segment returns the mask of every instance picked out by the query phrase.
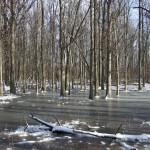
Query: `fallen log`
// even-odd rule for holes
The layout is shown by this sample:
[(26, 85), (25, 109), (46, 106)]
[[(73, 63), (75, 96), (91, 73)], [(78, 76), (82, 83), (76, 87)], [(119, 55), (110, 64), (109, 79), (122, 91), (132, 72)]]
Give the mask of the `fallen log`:
[(29, 115), (29, 117), (30, 118), (48, 127), (49, 127), (49, 131), (52, 131), (54, 133), (65, 133), (74, 134), (74, 130), (60, 125), (59, 126), (57, 125), (53, 125), (47, 122), (46, 122), (43, 120), (37, 117), (33, 116), (33, 114)]
[(90, 135), (94, 137), (101, 138), (109, 138), (113, 140), (128, 141), (145, 141), (150, 142), (150, 135), (146, 134), (138, 135), (127, 135), (118, 133), (118, 132), (122, 125), (120, 125), (120, 126), (115, 133), (116, 134), (112, 134), (102, 133), (94, 132), (78, 130), (73, 129), (69, 128), (59, 125), (54, 125), (47, 122), (37, 117), (36, 117), (32, 114), (28, 116), (30, 117), (30, 118), (44, 125), (49, 128), (49, 132), (50, 131), (53, 133), (59, 133), (74, 134), (74, 135), (77, 134), (83, 134)]

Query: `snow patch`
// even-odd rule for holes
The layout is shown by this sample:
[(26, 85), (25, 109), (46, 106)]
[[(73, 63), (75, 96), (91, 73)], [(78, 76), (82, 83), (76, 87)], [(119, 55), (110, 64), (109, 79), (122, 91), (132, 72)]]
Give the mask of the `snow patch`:
[(98, 87), (98, 90), (101, 90), (101, 87)]
[(123, 142), (121, 142), (121, 145), (125, 148), (127, 149), (125, 150), (136, 150), (136, 148), (132, 147), (127, 144)]
[(54, 129), (53, 127), (52, 132), (55, 132), (53, 133), (58, 132), (71, 133), (73, 134), (74, 133), (73, 129), (68, 128), (63, 126), (54, 126)]
[(114, 98), (106, 96), (105, 99), (108, 100), (112, 100)]
[(0, 100), (10, 100), (21, 97), (13, 94), (10, 94), (5, 96), (0, 96)]
[(96, 129), (97, 130), (101, 128), (98, 126), (87, 126), (91, 129)]
[(9, 104), (11, 100), (12, 101), (14, 99), (21, 97), (13, 94), (9, 94), (5, 96), (0, 96), (0, 104)]
[(98, 95), (94, 97), (96, 98), (94, 99), (99, 99), (101, 97)]
[(148, 120), (144, 121), (141, 123), (144, 125), (150, 125), (150, 121), (146, 121)]

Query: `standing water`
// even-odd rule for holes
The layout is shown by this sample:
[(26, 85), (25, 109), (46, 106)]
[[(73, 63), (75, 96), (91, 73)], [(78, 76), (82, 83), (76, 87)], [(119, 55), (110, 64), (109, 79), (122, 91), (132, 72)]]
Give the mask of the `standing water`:
[[(78, 150), (80, 149), (85, 150), (106, 150), (119, 150), (135, 148), (141, 150), (149, 150), (150, 148), (150, 93), (146, 92), (121, 92), (119, 97), (113, 96), (113, 99), (109, 100), (106, 100), (103, 98), (105, 94), (103, 90), (100, 93), (100, 98), (93, 100), (88, 100), (88, 91), (82, 91), (62, 99), (59, 98), (59, 94), (52, 92), (47, 92), (45, 95), (41, 94), (37, 95), (33, 94), (25, 95), (18, 98), (12, 100), (7, 103), (0, 103), (0, 149), (15, 150), (24, 150), (28, 149), (33, 150)], [(123, 125), (119, 130), (117, 134), (120, 138), (116, 139), (103, 137), (93, 136), (89, 134), (78, 133), (73, 135), (71, 134), (59, 134), (53, 133), (46, 128), (41, 125), (27, 116), (31, 113), (45, 121), (52, 124), (56, 124), (57, 122), (55, 118), (56, 117), (61, 125), (67, 127), (77, 130), (84, 131), (91, 133), (106, 133), (111, 135), (115, 133), (121, 124)], [(131, 138), (125, 138), (125, 135), (132, 135)], [(136, 136), (140, 135), (141, 139)]]

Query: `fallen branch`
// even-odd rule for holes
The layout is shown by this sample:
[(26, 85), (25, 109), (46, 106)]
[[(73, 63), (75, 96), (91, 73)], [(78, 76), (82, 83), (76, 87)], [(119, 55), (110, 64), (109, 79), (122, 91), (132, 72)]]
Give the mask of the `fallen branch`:
[(101, 138), (108, 138), (113, 140), (128, 141), (145, 141), (150, 142), (150, 135), (146, 134), (138, 135), (124, 135), (117, 132), (121, 129), (122, 123), (116, 131), (115, 134), (111, 134), (103, 133), (93, 132), (78, 130), (73, 129), (58, 125), (54, 125), (44, 121), (44, 120), (41, 119), (37, 117), (33, 116), (33, 114), (32, 114), (28, 116), (30, 117), (30, 118), (44, 125), (49, 128), (49, 132), (50, 131), (53, 133), (63, 133), (76, 135), (79, 134), (83, 134), (90, 135), (94, 137)]

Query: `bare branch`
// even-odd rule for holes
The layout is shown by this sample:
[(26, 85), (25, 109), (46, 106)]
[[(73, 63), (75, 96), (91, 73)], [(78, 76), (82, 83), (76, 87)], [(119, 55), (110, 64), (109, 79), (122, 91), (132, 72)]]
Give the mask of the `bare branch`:
[(149, 14), (150, 12), (150, 10), (149, 10), (145, 8), (140, 6), (141, 7), (132, 7), (134, 8), (138, 8), (139, 10), (139, 8), (144, 10), (148, 12)]

